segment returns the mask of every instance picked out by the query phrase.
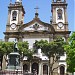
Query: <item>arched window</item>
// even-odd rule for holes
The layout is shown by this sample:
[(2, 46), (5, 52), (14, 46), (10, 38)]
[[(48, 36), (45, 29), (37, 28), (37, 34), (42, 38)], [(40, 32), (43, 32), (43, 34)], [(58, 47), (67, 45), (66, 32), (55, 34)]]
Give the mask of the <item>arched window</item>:
[(47, 65), (43, 65), (43, 75), (48, 75), (48, 66)]
[(26, 72), (28, 71), (28, 66), (29, 65), (25, 64), (23, 66), (23, 71)]
[(62, 19), (62, 10), (60, 9), (57, 10), (58, 19)]
[(39, 71), (39, 64), (35, 62), (32, 64), (32, 73), (36, 73), (38, 75)]
[(60, 75), (64, 75), (65, 74), (65, 70), (64, 66), (60, 66)]
[(12, 16), (12, 20), (16, 20), (17, 14), (17, 12), (15, 11), (13, 11)]

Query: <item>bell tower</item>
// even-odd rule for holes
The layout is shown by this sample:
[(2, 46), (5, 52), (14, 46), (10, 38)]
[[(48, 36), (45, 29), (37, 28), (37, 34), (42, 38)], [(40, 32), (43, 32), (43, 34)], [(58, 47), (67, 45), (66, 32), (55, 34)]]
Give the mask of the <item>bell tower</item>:
[(52, 24), (55, 30), (58, 31), (68, 31), (68, 25), (67, 12), (67, 5), (66, 0), (52, 0), (51, 8), (53, 9), (51, 9), (52, 15)]
[[(21, 36), (19, 34), (19, 27), (25, 23), (23, 23), (24, 19), (24, 16), (25, 12), (22, 4), (22, 0), (17, 0), (13, 3), (12, 4), (12, 0), (10, 0), (10, 3), (8, 7), (8, 17), (6, 27), (6, 31), (4, 32), (5, 36), (5, 41), (12, 41), (10, 40), (14, 41), (15, 39), (20, 40), (21, 40)], [(9, 34), (10, 34), (10, 35), (9, 36)]]
[(24, 10), (22, 3), (22, 0), (16, 0), (14, 4), (12, 4), (12, 0), (10, 0), (10, 3), (8, 7), (8, 19), (6, 27), (6, 32), (12, 32), (16, 31), (14, 32), (18, 31), (19, 26), (23, 24), (25, 11)]

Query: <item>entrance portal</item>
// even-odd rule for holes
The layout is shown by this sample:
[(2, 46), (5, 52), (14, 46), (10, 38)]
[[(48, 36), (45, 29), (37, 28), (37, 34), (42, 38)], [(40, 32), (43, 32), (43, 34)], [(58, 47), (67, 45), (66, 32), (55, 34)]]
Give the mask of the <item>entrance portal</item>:
[(36, 72), (38, 75), (39, 71), (39, 67), (38, 63), (33, 63), (32, 66), (32, 73)]
[(23, 65), (23, 70), (24, 72), (28, 72), (28, 65), (26, 64)]

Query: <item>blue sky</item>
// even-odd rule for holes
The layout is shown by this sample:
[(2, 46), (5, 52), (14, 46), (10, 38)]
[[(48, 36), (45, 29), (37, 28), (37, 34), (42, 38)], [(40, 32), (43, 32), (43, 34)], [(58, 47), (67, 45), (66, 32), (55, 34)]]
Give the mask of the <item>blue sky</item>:
[[(50, 18), (52, 14), (51, 13), (51, 0), (21, 0), (23, 1), (23, 5), (26, 12), (24, 20), (24, 23), (26, 23), (30, 21), (34, 18), (35, 14), (35, 9), (34, 9), (37, 5), (39, 8), (38, 12), (39, 14), (39, 18), (43, 21), (49, 23), (50, 23)], [(3, 32), (5, 32), (6, 28), (7, 19), (8, 15), (8, 6), (10, 2), (10, 0), (0, 0), (0, 39), (4, 39), (4, 35)], [(74, 6), (75, 0), (67, 0), (68, 5), (67, 10), (68, 19), (69, 27), (70, 32), (71, 31), (75, 31), (75, 25), (73, 24), (75, 24), (74, 20), (75, 14), (74, 15), (75, 9), (74, 11), (75, 7), (74, 9), (75, 4)], [(12, 3), (16, 1), (17, 0), (12, 0)]]

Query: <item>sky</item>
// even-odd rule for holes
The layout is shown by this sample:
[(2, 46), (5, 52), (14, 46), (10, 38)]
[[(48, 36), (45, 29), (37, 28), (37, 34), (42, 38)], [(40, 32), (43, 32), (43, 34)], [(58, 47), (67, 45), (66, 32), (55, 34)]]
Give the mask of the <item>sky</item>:
[[(50, 23), (50, 19), (52, 15), (51, 12), (51, 4), (52, 0), (22, 0), (22, 3), (24, 7), (26, 13), (24, 19), (24, 23), (26, 23), (32, 20), (35, 16), (35, 9), (33, 8), (36, 8), (37, 5), (39, 9), (38, 10), (40, 20), (47, 23)], [(8, 16), (8, 6), (10, 2), (10, 0), (0, 0), (0, 39), (4, 39), (4, 34), (2, 33), (6, 31), (6, 27)], [(69, 25), (69, 30), (73, 32), (74, 30), (75, 32), (75, 21), (74, 23), (75, 17), (75, 12), (74, 14), (75, 10), (74, 11), (75, 7), (74, 9), (75, 5), (75, 0), (67, 0), (68, 5), (67, 8), (68, 21)], [(17, 0), (12, 0), (12, 4), (13, 3)]]

